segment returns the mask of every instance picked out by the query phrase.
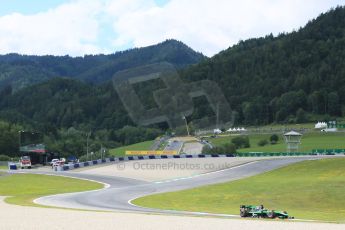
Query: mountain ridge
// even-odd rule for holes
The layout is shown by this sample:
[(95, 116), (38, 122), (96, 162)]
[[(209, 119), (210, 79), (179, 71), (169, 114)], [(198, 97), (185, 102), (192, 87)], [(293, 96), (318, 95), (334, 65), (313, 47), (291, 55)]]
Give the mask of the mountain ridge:
[[(302, 122), (313, 120), (315, 116), (323, 119), (344, 116), (345, 112), (345, 19), (345, 11), (345, 7), (337, 7), (311, 21), (304, 27), (291, 33), (281, 34), (275, 37), (271, 35), (264, 37), (242, 41), (210, 58), (204, 58), (198, 63), (178, 71), (185, 82), (198, 81), (204, 79), (213, 80), (223, 89), (223, 93), (236, 113), (236, 122), (247, 125), (253, 125), (273, 123)], [(78, 115), (74, 116), (70, 101), (54, 101), (55, 104), (60, 102), (61, 112), (53, 112), (56, 105), (51, 105), (48, 97), (43, 93), (37, 96), (37, 92), (43, 92), (59, 81), (51, 81), (30, 87), (26, 92), (22, 90), (12, 95), (10, 89), (4, 89), (1, 93), (2, 97), (0, 101), (0, 117), (16, 122), (16, 120), (12, 113), (19, 112), (18, 117), (25, 117), (31, 120), (54, 123), (54, 121), (46, 118), (46, 114), (51, 114), (50, 118), (58, 115), (62, 120), (54, 124), (58, 127), (68, 127), (76, 125), (71, 118), (81, 116), (81, 124), (89, 122), (100, 128), (114, 127), (119, 128), (124, 125), (133, 124), (128, 117), (110, 82), (100, 80), (101, 85), (88, 85), (82, 84), (78, 87), (80, 79), (75, 78), (73, 82), (69, 81), (65, 84), (72, 84), (75, 90), (75, 95), (64, 91), (64, 87), (56, 88), (57, 95), (64, 99), (68, 95), (74, 104), (79, 106)], [(196, 108), (192, 118), (208, 115), (209, 110)], [(82, 101), (84, 100), (95, 101), (91, 107), (99, 108), (99, 113), (94, 113), (84, 106), (90, 103)], [(90, 87), (83, 99), (76, 96), (79, 90), (83, 91), (84, 87)], [(147, 86), (140, 95), (144, 95), (148, 92), (152, 92), (154, 86)], [(38, 107), (28, 112), (28, 105), (34, 108), (33, 100)], [(120, 117), (121, 122), (111, 121), (116, 118), (114, 114)], [(175, 48), (178, 41), (168, 42)], [(150, 106), (154, 104), (153, 99), (148, 97)], [(11, 111), (12, 116), (3, 115)], [(29, 99), (36, 94), (36, 100)], [(204, 102), (195, 105), (203, 107)], [(61, 78), (61, 83), (68, 80)], [(113, 106), (107, 106), (107, 102)], [(161, 42), (162, 46), (167, 45)], [(63, 120), (64, 116), (69, 117)]]
[(18, 90), (27, 86), (32, 85), (57, 77), (73, 78), (95, 84), (110, 80), (113, 75), (118, 71), (143, 65), (166, 61), (171, 63), (177, 68), (182, 68), (196, 63), (206, 58), (203, 54), (196, 52), (182, 42), (173, 39), (169, 39), (158, 44), (140, 48), (135, 48), (106, 55), (102, 54), (96, 55), (85, 55), (82, 57), (58, 56), (48, 55), (39, 56), (14, 54), (0, 55), (0, 89), (10, 85), (14, 90)]
[[(242, 41), (210, 58), (202, 58), (196, 63), (184, 67), (175, 62), (182, 81), (191, 82), (207, 79), (218, 83), (235, 114), (235, 125), (260, 125), (272, 123), (300, 123), (321, 120), (342, 120), (345, 115), (345, 7), (337, 7), (311, 21), (304, 27), (296, 31), (276, 36), (271, 35)], [(16, 140), (11, 142), (7, 141), (8, 137), (16, 137), (19, 130), (36, 130), (45, 134), (45, 142), (50, 150), (67, 154), (85, 152), (85, 135), (91, 131), (92, 149), (96, 151), (102, 147), (112, 148), (116, 146), (152, 139), (168, 129), (160, 124), (149, 127), (139, 127), (131, 120), (113, 86), (111, 81), (107, 81), (107, 77), (112, 76), (113, 68), (103, 67), (97, 72), (96, 66), (107, 62), (107, 56), (87, 57), (88, 65), (82, 65), (81, 59), (75, 58), (75, 74), (79, 76), (83, 69), (91, 68), (96, 72), (77, 78), (55, 78), (48, 75), (55, 71), (64, 75), (64, 71), (72, 71), (69, 67), (72, 59), (67, 57), (46, 57), (43, 70), (39, 71), (40, 64), (28, 58), (19, 60), (9, 54), (6, 58), (15, 63), (17, 73), (9, 76), (15, 79), (34, 73), (41, 79), (46, 76), (46, 80), (30, 85), (23, 83), (23, 87), (14, 92), (9, 85), (0, 90), (0, 125), (3, 135), (3, 142), (0, 146), (0, 151), (7, 154), (13, 154), (18, 147)], [(146, 108), (152, 108), (155, 104), (152, 92), (163, 87), (160, 81), (134, 86), (139, 98)], [(191, 133), (193, 130), (193, 120), (213, 115), (206, 98), (198, 98), (194, 102), (194, 113), (187, 119)], [(97, 84), (87, 81), (89, 77), (99, 73), (100, 77)], [(9, 78), (3, 70), (0, 74), (0, 83)], [(152, 57), (153, 53), (148, 52), (146, 57), (151, 57), (150, 61), (158, 61)], [(182, 60), (179, 56), (172, 55), (171, 60)], [(170, 50), (177, 46), (173, 41)], [(142, 65), (141, 61), (130, 65)], [(174, 130), (178, 134), (182, 130)], [(191, 63), (195, 62), (190, 56)], [(187, 50), (184, 55), (189, 56)]]

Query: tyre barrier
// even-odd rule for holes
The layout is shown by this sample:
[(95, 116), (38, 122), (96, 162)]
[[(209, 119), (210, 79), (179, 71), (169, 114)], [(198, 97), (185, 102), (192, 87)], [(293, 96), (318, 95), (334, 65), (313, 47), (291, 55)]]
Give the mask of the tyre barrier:
[(103, 159), (95, 160), (90, 161), (64, 165), (63, 169), (64, 171), (71, 170), (79, 168), (91, 166), (100, 164), (104, 164), (114, 162), (128, 161), (139, 160), (160, 159), (166, 159), (187, 158), (196, 158), (217, 157), (234, 157), (234, 155), (232, 154), (213, 154), (207, 155), (203, 154), (191, 155), (182, 154), (180, 155), (153, 155), (137, 156), (117, 157), (112, 157)]
[[(343, 155), (343, 153), (339, 153), (331, 152), (322, 153), (308, 152), (310, 153), (302, 152), (251, 152), (247, 153), (237, 153), (236, 156), (239, 157), (264, 157), (268, 156), (272, 157), (277, 156), (305, 156), (322, 155)], [(345, 156), (345, 153), (344, 154)]]
[(102, 159), (84, 162), (73, 164), (68, 164), (64, 165), (63, 169), (64, 171), (79, 168), (86, 167), (94, 165), (103, 164), (114, 162), (130, 161), (137, 160), (161, 159), (167, 159), (190, 158), (204, 158), (227, 157), (259, 157), (282, 156), (304, 156), (319, 155), (321, 154), (309, 153), (303, 153), (299, 152), (295, 153), (277, 152), (267, 153), (259, 152), (261, 153), (255, 153), (239, 153), (235, 155), (233, 154), (200, 154), (192, 155), (188, 154), (174, 155), (149, 155), (135, 156), (117, 157), (113, 157)]

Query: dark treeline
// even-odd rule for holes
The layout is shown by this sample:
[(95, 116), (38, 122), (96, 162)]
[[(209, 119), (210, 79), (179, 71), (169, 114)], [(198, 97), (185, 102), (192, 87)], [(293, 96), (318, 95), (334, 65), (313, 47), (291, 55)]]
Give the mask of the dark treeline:
[[(45, 141), (50, 151), (57, 152), (64, 154), (71, 154), (80, 155), (85, 152), (86, 140), (86, 135), (91, 132), (90, 141), (90, 150), (97, 151), (102, 147), (111, 148), (135, 143), (147, 140), (152, 140), (164, 132), (158, 127), (136, 127), (127, 114), (114, 89), (111, 83), (107, 83), (97, 86), (70, 79), (56, 78), (40, 84), (27, 87), (13, 94), (6, 94), (4, 91), (0, 100), (0, 117), (7, 121), (0, 124), (1, 139), (0, 144), (0, 153), (11, 156), (17, 153), (18, 141), (18, 130), (33, 130), (45, 134)], [(3, 144), (6, 142), (8, 143), (5, 148)], [(7, 142), (9, 138), (14, 141)]]
[(18, 154), (18, 130), (31, 130), (43, 133), (49, 150), (66, 155), (71, 154), (80, 155), (86, 152), (86, 135), (91, 132), (90, 141), (90, 151), (98, 151), (102, 146), (110, 148), (153, 139), (163, 133), (159, 127), (138, 127), (130, 120), (113, 88), (110, 80), (117, 71), (143, 65), (165, 61), (171, 63), (178, 69), (198, 62), (206, 57), (190, 48), (181, 42), (174, 40), (168, 40), (159, 44), (142, 48), (136, 48), (107, 55), (89, 55), (82, 57), (31, 56), (14, 54), (0, 55), (0, 117), (3, 121), (0, 125), (0, 154), (5, 154), (11, 156)]
[(281, 34), (276, 37), (269, 35), (265, 37), (243, 41), (232, 47), (197, 65), (187, 69), (183, 73), (184, 79), (192, 81), (203, 79), (210, 79), (219, 83), (234, 110), (238, 112), (237, 121), (244, 124), (265, 124), (275, 122), (305, 122), (309, 115), (322, 115), (335, 117), (344, 115), (345, 95), (345, 7), (339, 7), (321, 15), (316, 19), (311, 21), (303, 28), (288, 34)]
[(179, 68), (185, 67), (189, 65), (194, 64), (206, 58), (200, 53), (196, 52), (181, 42), (174, 40), (167, 40), (159, 44), (141, 48), (136, 48), (107, 55), (86, 55), (83, 57), (57, 56), (33, 56), (14, 54), (0, 55), (0, 89), (11, 86), (13, 91), (57, 77), (63, 77), (81, 80), (87, 82), (96, 83), (101, 83), (110, 80), (114, 73), (126, 69), (158, 62), (168, 62)]

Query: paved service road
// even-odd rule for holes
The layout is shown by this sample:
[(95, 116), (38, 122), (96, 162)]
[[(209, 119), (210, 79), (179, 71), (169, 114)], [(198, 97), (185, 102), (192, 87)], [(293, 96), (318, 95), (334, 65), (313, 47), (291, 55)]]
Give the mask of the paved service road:
[(177, 151), (177, 153), (179, 153), (183, 145), (183, 143), (184, 142), (175, 140), (173, 141), (169, 141), (167, 145), (164, 150), (173, 151)]
[[(278, 168), (286, 165), (305, 160), (316, 159), (322, 158), (316, 156), (312, 157), (294, 157), (256, 161), (224, 170), (217, 171), (180, 179), (160, 182), (150, 182), (118, 177), (114, 177), (98, 175), (99, 176), (69, 172), (63, 172), (59, 174), (98, 181), (109, 184), (108, 188), (96, 191), (68, 194), (63, 194), (39, 198), (35, 201), (40, 204), (52, 206), (87, 209), (94, 210), (117, 210), (135, 212), (173, 213), (172, 211), (151, 209), (134, 206), (129, 201), (136, 198), (151, 194), (188, 189), (200, 186), (230, 181), (251, 176)], [(180, 212), (175, 212), (186, 214), (196, 214), (198, 213)]]

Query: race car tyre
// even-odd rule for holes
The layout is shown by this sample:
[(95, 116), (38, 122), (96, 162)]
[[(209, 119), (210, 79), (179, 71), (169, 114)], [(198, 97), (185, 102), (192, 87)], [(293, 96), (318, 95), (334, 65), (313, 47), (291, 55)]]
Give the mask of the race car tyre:
[(247, 217), (248, 213), (245, 211), (240, 211), (240, 216), (243, 217)]
[(273, 210), (267, 213), (267, 217), (272, 219), (276, 217), (274, 211)]

